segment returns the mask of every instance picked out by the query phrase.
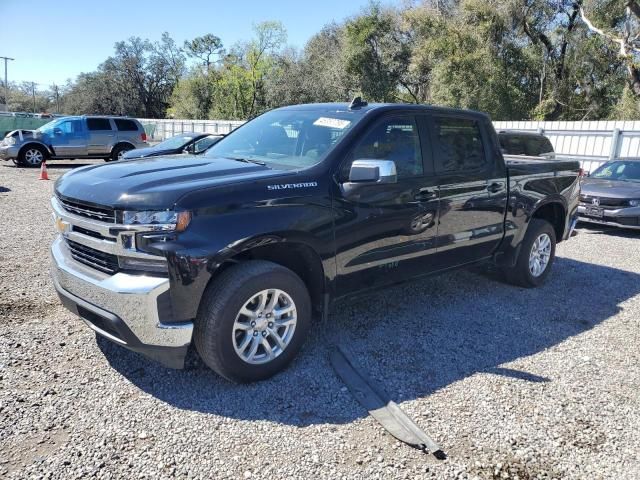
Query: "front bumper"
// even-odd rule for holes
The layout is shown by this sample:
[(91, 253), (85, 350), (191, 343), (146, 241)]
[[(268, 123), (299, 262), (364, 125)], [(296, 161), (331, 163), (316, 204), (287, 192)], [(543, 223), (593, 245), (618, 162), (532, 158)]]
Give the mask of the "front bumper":
[(578, 217), (580, 221), (587, 222), (600, 225), (618, 227), (628, 229), (640, 230), (640, 207), (631, 207), (616, 209), (604, 209), (604, 216), (601, 218), (587, 216), (585, 206), (580, 205), (578, 208)]
[(192, 338), (193, 322), (170, 323), (160, 322), (159, 311), (166, 317), (166, 311), (171, 309), (169, 297), (169, 282), (168, 278), (143, 275), (134, 275), (120, 272), (113, 275), (109, 275), (88, 267), (73, 259), (62, 236), (58, 236), (51, 247), (53, 283), (64, 306), (82, 318), (95, 332), (117, 344), (138, 352), (171, 368), (183, 368), (186, 355)]
[(18, 155), (19, 151), (19, 147), (12, 145), (0, 145), (0, 159), (5, 160), (16, 159)]

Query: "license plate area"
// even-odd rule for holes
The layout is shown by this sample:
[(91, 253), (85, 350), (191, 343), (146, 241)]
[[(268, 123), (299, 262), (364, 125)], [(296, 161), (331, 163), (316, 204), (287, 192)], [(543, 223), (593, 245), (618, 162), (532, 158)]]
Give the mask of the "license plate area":
[(599, 218), (603, 218), (604, 214), (604, 209), (599, 207), (597, 207), (587, 206), (585, 210), (587, 210), (585, 212), (587, 216)]

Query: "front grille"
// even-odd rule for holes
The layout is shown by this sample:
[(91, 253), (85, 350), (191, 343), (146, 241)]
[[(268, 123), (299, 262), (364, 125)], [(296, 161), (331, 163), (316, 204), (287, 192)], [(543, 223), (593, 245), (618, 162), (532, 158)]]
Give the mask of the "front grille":
[(79, 262), (89, 266), (105, 273), (114, 274), (119, 271), (118, 258), (114, 255), (96, 250), (94, 249), (67, 239), (65, 240), (70, 250), (72, 257)]
[(97, 239), (110, 241), (115, 243), (116, 239), (115, 238), (105, 237), (101, 234), (97, 232), (80, 227), (76, 225), (72, 225), (72, 231), (80, 233)]
[(80, 216), (97, 220), (109, 223), (115, 223), (116, 219), (114, 209), (102, 206), (100, 207), (88, 205), (61, 198), (58, 199), (63, 208), (69, 212)]
[(628, 206), (628, 200), (626, 199), (615, 198), (592, 196), (584, 195), (580, 195), (580, 202), (586, 205), (593, 205), (592, 201), (595, 197), (599, 199), (599, 206), (604, 207), (623, 207)]

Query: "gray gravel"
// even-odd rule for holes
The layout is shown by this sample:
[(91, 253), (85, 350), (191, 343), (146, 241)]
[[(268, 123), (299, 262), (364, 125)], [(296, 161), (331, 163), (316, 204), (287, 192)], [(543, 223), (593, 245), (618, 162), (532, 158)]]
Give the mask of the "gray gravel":
[[(180, 372), (168, 370), (101, 340), (59, 305), (48, 278), (48, 246), (54, 235), (48, 203), (53, 182), (37, 181), (37, 171), (16, 169), (8, 162), (0, 165), (0, 477), (15, 478), (317, 478), (629, 478), (640, 478), (640, 363), (638, 319), (640, 315), (640, 234), (581, 229), (578, 236), (560, 246), (553, 276), (543, 289), (525, 290), (501, 284), (491, 274), (462, 271), (388, 290), (351, 305), (343, 305), (326, 327), (318, 326), (293, 367), (269, 381), (243, 387), (230, 384), (202, 367)], [(383, 383), (400, 406), (444, 448), (449, 458), (442, 462), (396, 442), (363, 411), (333, 374), (327, 359), (328, 344), (323, 329), (350, 346), (370, 375)], [(55, 180), (71, 163), (52, 161), (48, 173)]]

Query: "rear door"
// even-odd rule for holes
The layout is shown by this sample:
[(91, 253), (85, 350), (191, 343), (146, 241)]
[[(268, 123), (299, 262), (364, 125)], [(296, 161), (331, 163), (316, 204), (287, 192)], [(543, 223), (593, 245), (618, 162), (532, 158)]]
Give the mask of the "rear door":
[(88, 147), (88, 154), (91, 156), (101, 156), (108, 157), (112, 148), (115, 143), (115, 132), (109, 118), (93, 117), (88, 117), (86, 120), (87, 128), (89, 136)]
[(72, 159), (87, 156), (87, 133), (84, 127), (82, 119), (76, 118), (71, 118), (62, 121), (54, 127), (51, 142), (56, 157), (68, 158)]
[[(338, 295), (342, 296), (352, 292), (393, 283), (428, 272), (432, 268), (428, 258), (435, 253), (438, 205), (437, 188), (433, 173), (430, 149), (421, 144), (429, 139), (421, 137), (418, 126), (419, 120), (412, 114), (393, 114), (376, 121), (360, 139), (341, 168), (341, 183), (339, 193), (335, 197), (334, 205), (340, 217), (335, 222), (338, 281)], [(395, 162), (398, 175), (397, 182), (392, 184), (354, 184), (347, 181), (351, 163), (358, 159), (391, 160)]]
[(430, 132), (434, 155), (434, 168), (438, 182), (440, 199), (437, 247), (437, 268), (447, 268), (475, 261), (490, 256), (497, 247), (503, 236), (507, 195), (506, 172), (502, 161), (498, 161), (496, 148), (491, 148), (495, 141), (478, 118), (453, 115), (435, 114), (430, 117)]

